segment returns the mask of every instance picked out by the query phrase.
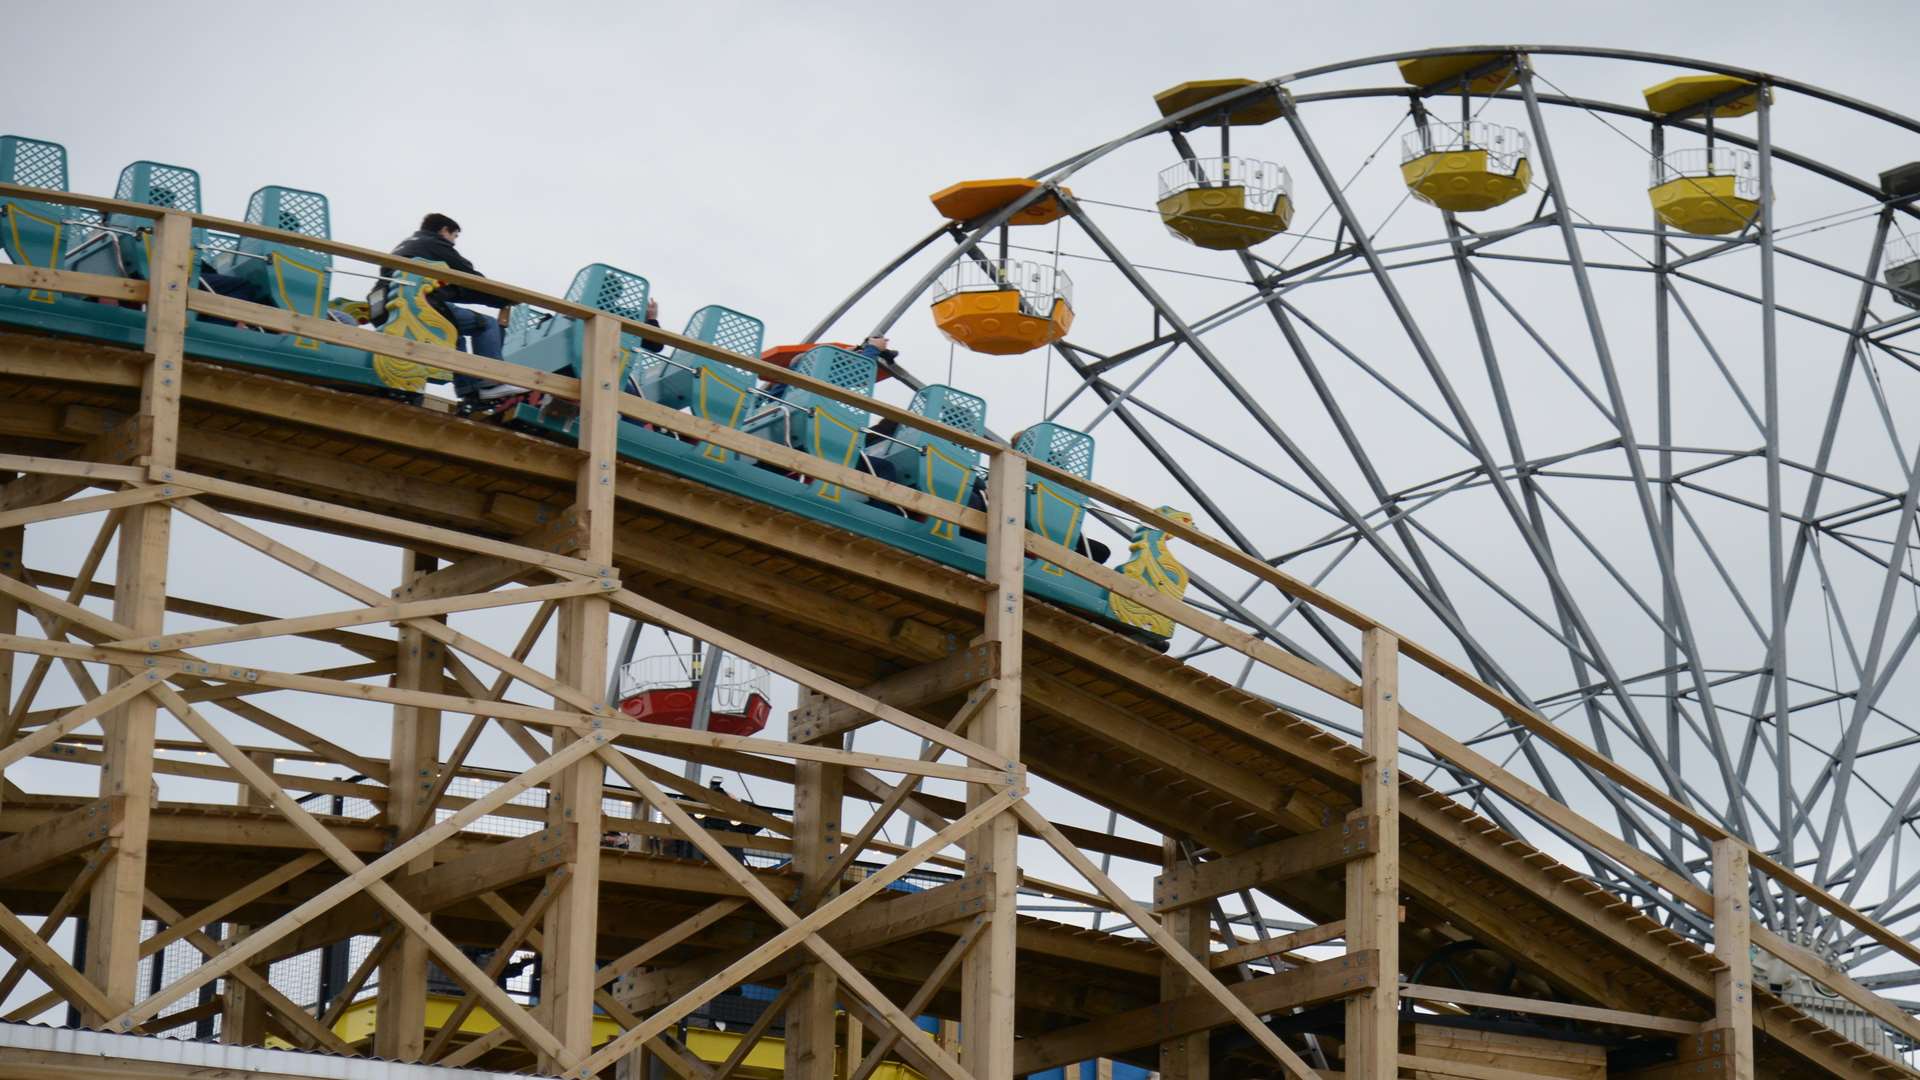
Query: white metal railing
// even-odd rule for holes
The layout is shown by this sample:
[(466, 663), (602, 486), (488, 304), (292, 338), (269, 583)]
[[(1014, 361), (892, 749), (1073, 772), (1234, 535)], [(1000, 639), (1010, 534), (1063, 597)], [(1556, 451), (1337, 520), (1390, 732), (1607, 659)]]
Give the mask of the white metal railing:
[(1820, 993), (1789, 989), (1778, 993), (1781, 999), (1849, 1040), (1890, 1060), (1905, 1061), (1910, 1054), (1902, 1050), (1892, 1030), (1882, 1021), (1845, 999)]
[(1229, 156), (1200, 158), (1180, 162), (1161, 171), (1158, 178), (1160, 199), (1201, 187), (1239, 187), (1244, 189), (1243, 204), (1248, 209), (1271, 212), (1280, 198), (1291, 196), (1291, 179), (1288, 170), (1277, 163), (1243, 157)]
[(959, 293), (1016, 290), (1021, 294), (1023, 304), (1030, 314), (1045, 318), (1051, 314), (1053, 301), (1058, 298), (1072, 307), (1072, 281), (1066, 272), (1048, 264), (1014, 259), (991, 259), (979, 260), (963, 258), (943, 273), (936, 288), (935, 302)]
[[(704, 655), (675, 653), (636, 659), (622, 667), (620, 673), (620, 695), (623, 699), (634, 694), (655, 689), (676, 689), (697, 686), (704, 671)], [(770, 701), (770, 676), (766, 670), (729, 654), (723, 657), (716, 675), (712, 708), (715, 712), (736, 713), (745, 711), (752, 696), (756, 694)]]
[(1883, 246), (1882, 268), (1887, 271), (1920, 263), (1920, 237), (1906, 235), (1896, 232), (1889, 234)]
[(1482, 121), (1473, 121), (1463, 126), (1442, 121), (1430, 121), (1426, 126), (1403, 137), (1401, 145), (1401, 160), (1403, 164), (1432, 153), (1486, 150), (1491, 169), (1510, 176), (1516, 173), (1521, 162), (1527, 158), (1530, 148), (1529, 136), (1518, 128)]
[(1650, 161), (1649, 186), (1656, 187), (1679, 178), (1700, 178), (1730, 176), (1734, 178), (1734, 195), (1739, 198), (1759, 199), (1758, 158), (1753, 152), (1743, 148), (1721, 145), (1710, 148), (1694, 147), (1674, 150)]

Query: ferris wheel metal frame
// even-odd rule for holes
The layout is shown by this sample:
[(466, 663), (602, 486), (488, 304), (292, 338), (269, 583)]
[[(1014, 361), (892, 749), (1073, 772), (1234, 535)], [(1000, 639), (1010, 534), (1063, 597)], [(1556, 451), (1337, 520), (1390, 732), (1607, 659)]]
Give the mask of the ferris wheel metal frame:
[[(1875, 318), (1884, 251), (1897, 219), (1920, 222), (1920, 195), (1888, 196), (1881, 185), (1774, 142), (1772, 92), (1800, 95), (1915, 135), (1920, 120), (1809, 84), (1735, 66), (1652, 52), (1560, 46), (1477, 45), (1366, 57), (1245, 84), (1033, 172), (1033, 189), (992, 213), (930, 230), (831, 309), (805, 339), (817, 341), (948, 237), (954, 244), (904, 287), (869, 332), (886, 334), (957, 261), (988, 259), (982, 247), (1017, 214), (1051, 198), (1154, 315), (1155, 334), (1130, 347), (1101, 353), (1062, 338), (1050, 344), (1079, 382), (1048, 419), (1087, 391), (1241, 549), (1277, 565), (1312, 548), (1267, 552), (1147, 422), (1172, 430), (1340, 520), (1311, 547), (1370, 551), (1448, 632), (1478, 675), (1544, 715), (1586, 714), (1599, 749), (1624, 736), (1644, 755), (1669, 793), (1747, 839), (1852, 901), (1892, 847), (1889, 883), (1868, 912), (1888, 924), (1916, 923), (1920, 869), (1899, 878), (1899, 835), (1920, 836), (1920, 766), (1900, 792), (1870, 791), (1889, 811), (1863, 836), (1854, 822), (1859, 760), (1906, 745), (1861, 745), (1867, 719), (1886, 720), (1920, 740), (1920, 728), (1891, 714), (1880, 700), (1920, 633), (1920, 615), (1898, 628), (1894, 596), (1920, 581), (1906, 566), (1920, 495), (1920, 457), (1905, 467), (1905, 492), (1864, 482), (1831, 470), (1836, 431), (1856, 379), (1870, 383), (1897, 452), (1900, 440), (1871, 360), (1876, 349), (1916, 370), (1920, 360), (1880, 338), (1910, 328), (1919, 314)], [(1165, 134), (1187, 164), (1197, 160), (1187, 131), (1239, 104), (1271, 97), (1339, 230), (1329, 252), (1296, 262), (1237, 252), (1248, 294), (1200, 317), (1183, 316), (1063, 184), (1124, 146)], [(1492, 55), (1513, 73), (1484, 99), (1521, 105), (1538, 167), (1539, 208), (1522, 224), (1483, 233), (1444, 213), (1444, 235), (1414, 244), (1378, 245), (1302, 114), (1311, 104), (1401, 98), (1424, 130), (1423, 103), (1447, 86), (1304, 87), (1310, 80), (1406, 60)], [(1763, 436), (1759, 446), (1715, 448), (1716, 460), (1764, 462), (1767, 547), (1765, 605), (1740, 603), (1763, 642), (1754, 664), (1732, 669), (1708, 664), (1675, 559), (1676, 546), (1690, 531), (1736, 598), (1743, 592), (1675, 491), (1696, 469), (1677, 468), (1670, 375), (1672, 347), (1682, 325), (1704, 343)], [(1658, 217), (1650, 227), (1609, 225), (1587, 218), (1568, 200), (1547, 116), (1550, 107), (1650, 125), (1650, 153), (1662, 161), (1668, 131), (1714, 137), (1758, 157), (1758, 214), (1742, 235), (1688, 253)], [(1373, 376), (1462, 447), (1471, 465), (1411, 487), (1389, 489), (1364, 438), (1313, 361), (1312, 338), (1364, 368), (1367, 364), (1291, 300), (1291, 292), (1337, 275), (1370, 277), (1445, 409), (1442, 416)], [(1870, 627), (1842, 628), (1856, 674), (1852, 688), (1810, 677), (1789, 648), (1788, 619), (1809, 567), (1823, 584), (1823, 615), (1837, 614), (1818, 539), (1889, 513), (1898, 519), (1886, 557), (1851, 546), (1885, 571)], [(1714, 128), (1710, 101), (1704, 119), (1540, 89), (1535, 57), (1631, 62), (1744, 80), (1757, 86), (1757, 133)], [(1612, 439), (1574, 452), (1529, 456), (1522, 444), (1489, 329), (1490, 303), (1516, 321), (1617, 429)], [(1264, 309), (1366, 482), (1359, 493), (1332, 479), (1205, 337), (1211, 330)], [(1595, 233), (1652, 242), (1659, 403), (1651, 441), (1638, 429), (1594, 280), (1611, 267), (1586, 255), (1580, 240)], [(1579, 299), (1577, 337), (1590, 349), (1603, 385), (1589, 389), (1477, 264), (1476, 256), (1504, 238), (1544, 230), (1559, 237), (1566, 269)], [(1607, 454), (1624, 460), (1661, 596), (1645, 596), (1534, 482), (1543, 470)], [(1785, 164), (1869, 198), (1874, 234), (1859, 271), (1779, 247), (1774, 216), (1775, 164)], [(1758, 252), (1758, 287), (1752, 294), (1691, 277), (1760, 309), (1760, 408), (1741, 394), (1699, 318), (1671, 284), (1697, 263), (1747, 249)], [(1553, 608), (1541, 615), (1419, 521), (1419, 509), (1469, 487), (1491, 492), (1544, 580)], [(1416, 261), (1453, 264), (1503, 431), (1484, 432), (1395, 275)], [(1134, 390), (1174, 349), (1188, 351), (1306, 480), (1291, 481)], [(1563, 645), (1572, 685), (1550, 694), (1532, 693), (1460, 611), (1435, 565), (1445, 556)], [(1783, 455), (1779, 319), (1806, 318), (1846, 336), (1813, 461)], [(1564, 575), (1551, 532), (1576, 538), (1660, 629), (1666, 663), (1653, 671), (1623, 671)], [(1546, 761), (1534, 740), (1504, 721), (1476, 739), (1507, 738), (1547, 793), (1565, 802), (1564, 777), (1583, 773), (1631, 842), (1684, 874), (1700, 876), (1704, 860), (1655, 809), (1578, 765)], [(1240, 592), (1194, 572), (1192, 585), (1213, 612), (1306, 658), (1325, 648), (1352, 672), (1361, 668), (1353, 647), (1309, 607), (1288, 603), (1275, 618), (1252, 609), (1253, 587)], [(1800, 899), (1758, 888), (1755, 915), (1846, 968), (1864, 967), (1885, 952)], [(1775, 271), (1787, 259), (1859, 284), (1848, 318), (1820, 319), (1781, 300)], [(1697, 916), (1577, 838), (1562, 836), (1609, 883), (1684, 934), (1711, 940)], [(1794, 730), (1794, 713), (1841, 700), (1853, 710), (1836, 748), (1821, 748)], [(1722, 789), (1741, 794), (1716, 807), (1679, 759), (1703, 745)], [(1499, 802), (1461, 777), (1459, 795), (1510, 830), (1520, 831)], [(1742, 784), (1758, 757), (1771, 758), (1777, 783), (1767, 799)], [(1811, 777), (1795, 774), (1796, 747), (1815, 747), (1828, 759)], [(1154, 353), (1161, 357), (1124, 387), (1108, 375)], [(1859, 976), (1869, 986), (1920, 984), (1914, 972)], [(1861, 489), (1863, 500), (1823, 510), (1829, 488)], [(1805, 499), (1789, 507), (1783, 474), (1804, 474)], [(1657, 732), (1640, 704), (1649, 696), (1665, 703)], [(1747, 709), (1726, 701), (1744, 681), (1754, 685)], [(1309, 628), (1311, 646), (1283, 628), (1295, 616)], [(890, 372), (915, 390), (924, 383), (897, 363)], [(1744, 717), (1745, 731), (1723, 725), (1725, 717)]]

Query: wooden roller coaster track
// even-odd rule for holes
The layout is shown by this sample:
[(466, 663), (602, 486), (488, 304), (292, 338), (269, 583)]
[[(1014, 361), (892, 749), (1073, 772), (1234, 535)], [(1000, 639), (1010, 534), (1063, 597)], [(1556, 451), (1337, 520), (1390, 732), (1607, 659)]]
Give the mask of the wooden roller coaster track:
[[(1407, 1048), (1401, 999), (1554, 1019), (1575, 1039), (1624, 1033), (1679, 1046), (1645, 1075), (1908, 1075), (1910, 1071), (1753, 985), (1750, 944), (1796, 967), (1896, 1032), (1920, 1040), (1914, 1018), (1750, 917), (1749, 874), (1765, 874), (1919, 965), (1917, 949), (1420, 644), (1191, 526), (973, 434), (654, 327), (647, 335), (976, 448), (991, 462), (987, 513), (771, 445), (620, 391), (613, 377), (624, 319), (501, 283), (432, 268), (433, 275), (586, 321), (584, 378), (568, 378), (188, 290), (190, 228), (274, 238), (273, 229), (106, 200), (0, 186), (0, 192), (154, 218), (152, 282), (0, 265), (0, 283), (146, 305), (145, 350), (0, 330), (0, 629), (10, 713), (0, 734), (0, 943), (48, 992), (9, 1019), (69, 1003), (84, 1027), (142, 1035), (217, 1011), (227, 1041), (592, 1077), (640, 1054), (691, 1080), (725, 1080), (770, 1021), (763, 1018), (716, 1069), (675, 1037), (680, 1018), (742, 981), (779, 986), (789, 1076), (863, 1076), (890, 1054), (927, 1075), (987, 1080), (1158, 1048), (1164, 1075), (1314, 1073), (1286, 1014), (1321, 1005), (1344, 1010), (1337, 1072), (1507, 1079), (1523, 1072)], [(1312, 664), (1027, 531), (1020, 508), (1029, 474), (1063, 482), (1319, 609), (1362, 637), (1360, 681)], [(581, 403), (580, 445), (562, 445), (436, 411), (194, 359), (189, 311), (529, 386)], [(608, 624), (615, 612), (702, 638), (800, 684), (803, 696), (786, 741), (643, 726), (604, 706)], [(616, 457), (613, 433), (622, 415), (763, 458), (989, 537), (984, 578), (822, 524)], [(1425, 669), (1690, 832), (1712, 851), (1712, 887), (1677, 874), (1427, 722), (1398, 692), (1410, 665)], [(1023, 597), (1027, 555), (1094, 581), (1331, 698), (1366, 734), (1360, 745), (1077, 614)], [(233, 609), (175, 594), (170, 530), (186, 518), (352, 600), (345, 610), (292, 615)], [(1404, 742), (1712, 926), (1712, 951), (1398, 768)], [(1027, 885), (1118, 913), (1137, 933), (1098, 932), (1018, 914), (1020, 837), (1037, 838), (1084, 878), (1085, 886)], [(357, 934), (380, 938), (333, 1007), (316, 1016), (272, 988), (264, 965)], [(369, 757), (249, 700), (272, 691), (392, 706), (391, 753)], [(1208, 856), (1052, 824), (1025, 798), (1031, 775), (1198, 847)], [(1423, 956), (1465, 940), (1518, 965), (1521, 990), (1501, 995), (1401, 983)], [(383, 592), (248, 521), (381, 543), (403, 551), (403, 588)], [(1319, 922), (1311, 930), (1212, 949), (1211, 900), (1252, 887)], [(0, 1075), (200, 1075), (119, 1050), (67, 1053), (0, 1044)], [(643, 749), (791, 784), (791, 821), (701, 787), (627, 752)], [(203, 658), (214, 646), (292, 637), (347, 649), (356, 663), (282, 672)], [(424, 1023), (430, 962), (500, 1024), (458, 1045)], [(77, 576), (35, 568), (34, 527), (89, 513), (105, 519)], [(38, 795), (14, 786), (18, 764), (36, 756), (96, 766), (97, 797)], [(529, 629), (510, 654), (450, 628), (451, 613), (526, 604)], [(845, 796), (917, 819), (927, 838), (908, 847), (839, 827)], [(761, 825), (755, 847), (792, 855), (779, 870), (749, 870), (688, 808)], [(242, 785), (240, 806), (150, 799), (155, 771)], [(207, 961), (151, 994), (135, 987), (141, 958), (184, 939)], [(499, 964), (520, 947), (542, 954), (543, 997), (531, 1011), (498, 988)], [(879, 722), (927, 740), (919, 759), (845, 749), (846, 733)], [(1129, 898), (1095, 862), (1108, 856), (1166, 865), (1151, 905)], [(334, 1030), (341, 1010), (378, 970), (374, 1044), (350, 1045)], [(949, 884), (908, 895), (885, 887), (956, 843), (967, 853)], [(490, 725), (526, 752), (525, 766), (483, 769), (469, 757)], [(461, 830), (485, 814), (535, 816), (539, 830), (511, 841)], [(297, 794), (365, 798), (383, 809), (372, 819), (313, 813)], [(78, 968), (47, 943), (66, 918), (85, 915), (85, 960)], [(214, 707), (303, 748), (237, 746)], [(300, 245), (381, 266), (424, 269), (366, 248), (298, 236)], [(836, 1066), (836, 1008), (875, 1044)], [(527, 660), (549, 620), (559, 627), (551, 671)], [(918, 776), (965, 783), (965, 801), (914, 792)], [(83, 697), (56, 705), (42, 689), (58, 665)], [(959, 1021), (957, 1042), (920, 1030), (920, 1013)], [(440, 722), (447, 714), (472, 718), (443, 757)], [(663, 842), (603, 849), (608, 828)], [(494, 784), (476, 798), (449, 792), (456, 776)], [(345, 766), (351, 781), (300, 774), (310, 763)], [(211, 752), (218, 765), (159, 756), (180, 747)], [(845, 873), (861, 853), (888, 855), (883, 869)], [(515, 682), (553, 701), (538, 707), (507, 698)], [(510, 802), (535, 786), (548, 791), (545, 811)], [(226, 994), (167, 1013), (220, 978)], [(1345, 950), (1314, 961), (1293, 951), (1334, 941)], [(161, 712), (192, 738), (158, 739)], [(460, 947), (493, 949), (485, 970)], [(211, 924), (251, 928), (214, 941)], [(1242, 965), (1278, 955), (1272, 975)]]

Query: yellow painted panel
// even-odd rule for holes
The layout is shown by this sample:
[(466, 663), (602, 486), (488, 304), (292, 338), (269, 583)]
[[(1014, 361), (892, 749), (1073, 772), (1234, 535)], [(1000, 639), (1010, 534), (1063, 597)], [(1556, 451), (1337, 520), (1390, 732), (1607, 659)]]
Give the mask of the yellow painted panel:
[(1403, 178), (1415, 197), (1425, 202), (1456, 213), (1483, 211), (1501, 205), (1523, 194), (1528, 188), (1531, 177), (1530, 163), (1523, 157), (1512, 175), (1507, 175), (1490, 166), (1486, 149), (1434, 151), (1402, 164)]
[[(1683, 111), (1711, 99), (1756, 86), (1752, 81), (1732, 75), (1704, 74), (1677, 77), (1647, 88), (1643, 92), (1649, 111), (1662, 115)], [(1713, 111), (1716, 118), (1738, 117), (1754, 112), (1758, 107), (1758, 93), (1749, 93), (1716, 106)], [(1769, 103), (1773, 99), (1769, 90)]]
[(1020, 293), (1012, 288), (1000, 290), (956, 293), (934, 303), (932, 308), (936, 326), (949, 338), (970, 350), (995, 355), (1010, 355), (1028, 352), (1065, 337), (1072, 325), (1073, 311), (1063, 299), (1055, 299), (1049, 317), (1044, 318), (1022, 307)]
[[(953, 221), (968, 221), (998, 210), (1040, 186), (1040, 181), (1023, 178), (993, 179), (961, 181), (932, 194), (929, 198), (942, 215)], [(1028, 225), (1049, 223), (1065, 215), (1065, 208), (1057, 198), (1046, 197), (1013, 215), (1008, 221), (1008, 225)], [(1061, 188), (1064, 193), (1071, 196), (1071, 188)]]
[(1280, 197), (1271, 211), (1248, 208), (1245, 204), (1245, 188), (1237, 186), (1226, 187), (1194, 188), (1179, 192), (1159, 201), (1158, 209), (1168, 229), (1197, 246), (1217, 250), (1236, 250), (1248, 248), (1280, 234), (1288, 227), (1292, 214), (1291, 199)]
[[(1412, 86), (1425, 88), (1457, 79), (1470, 70), (1500, 60), (1502, 53), (1476, 53), (1462, 55), (1410, 58), (1396, 61), (1404, 82)], [(1469, 84), (1469, 91), (1476, 93), (1492, 93), (1500, 89), (1512, 76), (1513, 65), (1509, 63), (1473, 79)], [(1448, 89), (1452, 92), (1458, 92), (1457, 86)]]
[[(334, 1026), (334, 1033), (351, 1046), (371, 1039), (374, 1033), (377, 998), (370, 996), (348, 1007)], [(462, 999), (454, 995), (429, 994), (426, 999), (425, 1028), (428, 1033), (437, 1032), (450, 1018)], [(462, 1021), (459, 1030), (462, 1035), (479, 1036), (492, 1031), (500, 1025), (483, 1006), (476, 1006)], [(596, 1046), (616, 1036), (623, 1029), (610, 1018), (595, 1016), (593, 1028), (593, 1041)]]
[(1741, 197), (1735, 194), (1736, 178), (1730, 175), (1697, 177), (1680, 177), (1651, 188), (1649, 194), (1653, 209), (1666, 223), (1685, 232), (1706, 235), (1719, 235), (1741, 231), (1752, 221), (1759, 207), (1758, 200)]
[[(1155, 95), (1154, 102), (1163, 116), (1169, 116), (1233, 90), (1256, 85), (1255, 80), (1240, 78), (1186, 81)], [(1233, 126), (1256, 126), (1270, 122), (1282, 116), (1277, 94), (1252, 94), (1236, 101), (1228, 114), (1228, 123)]]

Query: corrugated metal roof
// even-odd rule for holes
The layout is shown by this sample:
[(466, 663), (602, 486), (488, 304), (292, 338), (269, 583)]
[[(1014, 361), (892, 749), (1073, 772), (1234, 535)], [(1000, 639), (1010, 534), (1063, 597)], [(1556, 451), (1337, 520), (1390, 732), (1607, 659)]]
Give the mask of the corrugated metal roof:
[(494, 1080), (527, 1080), (526, 1075), (395, 1062), (383, 1060), (241, 1046), (16, 1023), (0, 1023), (0, 1056), (8, 1049), (72, 1055), (97, 1061), (108, 1059), (175, 1065), (185, 1068), (230, 1070), (237, 1075), (258, 1073), (323, 1080)]

